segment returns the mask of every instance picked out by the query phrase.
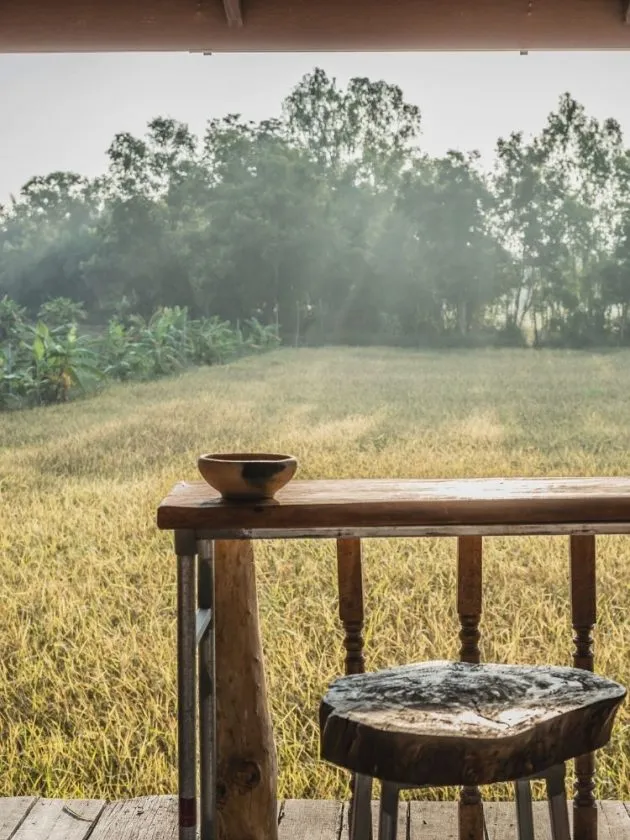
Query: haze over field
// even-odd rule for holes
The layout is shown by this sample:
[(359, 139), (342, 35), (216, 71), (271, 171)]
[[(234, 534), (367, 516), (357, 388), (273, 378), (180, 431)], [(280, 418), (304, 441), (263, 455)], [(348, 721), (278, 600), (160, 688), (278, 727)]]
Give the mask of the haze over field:
[(0, 214), (0, 408), (63, 401), (101, 377), (139, 379), (168, 374), (188, 364), (217, 362), (218, 332), (236, 347), (269, 345), (272, 336), (286, 344), (347, 344), (417, 346), (515, 346), (595, 348), (628, 346), (630, 339), (630, 155), (622, 124), (613, 116), (596, 117), (569, 91), (560, 96), (535, 135), (526, 135), (513, 125), (496, 142), (490, 169), (476, 152), (448, 151), (434, 156), (422, 148), (425, 114), (396, 83), (357, 75), (342, 83), (317, 67), (286, 90), (279, 111), (276, 102), (256, 121), (229, 112), (206, 122), (197, 134), (183, 121), (156, 114), (138, 135), (118, 129), (109, 140), (106, 171), (96, 178), (58, 170), (33, 177)]

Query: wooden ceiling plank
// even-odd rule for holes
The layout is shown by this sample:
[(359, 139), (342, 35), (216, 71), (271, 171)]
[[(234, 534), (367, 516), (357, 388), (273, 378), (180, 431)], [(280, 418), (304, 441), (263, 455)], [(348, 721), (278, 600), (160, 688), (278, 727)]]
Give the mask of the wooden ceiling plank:
[(80, 0), (0, 0), (0, 52), (74, 52), (111, 50), (237, 52), (288, 51), (487, 50), (630, 49), (629, 0), (557, 0), (533, 3), (532, 14), (527, 14), (527, 0), (454, 0), (438, 3), (427, 0), (396, 0), (396, 15), (385, 0), (361, 0), (359, 16), (356, 0), (246, 0), (203, 0)]

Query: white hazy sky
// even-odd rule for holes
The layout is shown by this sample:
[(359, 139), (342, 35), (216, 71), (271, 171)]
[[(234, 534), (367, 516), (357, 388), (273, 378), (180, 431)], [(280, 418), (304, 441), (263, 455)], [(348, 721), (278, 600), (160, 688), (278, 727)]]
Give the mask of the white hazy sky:
[(516, 53), (361, 53), (212, 55), (162, 54), (0, 55), (0, 203), (17, 190), (30, 176), (66, 168), (92, 177), (106, 168), (105, 150), (118, 130), (141, 134), (148, 120), (157, 115), (171, 116), (186, 122), (200, 134), (207, 119), (234, 111), (254, 120), (277, 114), (283, 97), (313, 66), (320, 66), (343, 82), (355, 74), (400, 84), (406, 99), (419, 105), (423, 116), (423, 147), (434, 155), (450, 148), (479, 149), (489, 161), (497, 138), (519, 128), (528, 133), (537, 132), (562, 93), (568, 90), (597, 118), (612, 116), (620, 121), (630, 144), (630, 98), (627, 83), (630, 73), (630, 52), (532, 53), (524, 57)]

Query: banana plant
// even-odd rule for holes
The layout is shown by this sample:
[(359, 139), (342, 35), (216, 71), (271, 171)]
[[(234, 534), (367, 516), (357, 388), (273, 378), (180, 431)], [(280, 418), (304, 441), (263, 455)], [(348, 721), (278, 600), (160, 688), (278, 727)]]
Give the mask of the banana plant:
[(32, 334), (32, 342), (30, 346), (31, 360), (32, 389), (38, 403), (44, 404), (67, 401), (72, 390), (76, 388), (83, 393), (87, 392), (88, 385), (103, 378), (104, 374), (99, 368), (97, 355), (90, 346), (90, 340), (85, 336), (79, 336), (75, 325), (69, 328), (62, 326), (51, 330), (46, 324), (39, 322), (36, 326), (29, 328)]

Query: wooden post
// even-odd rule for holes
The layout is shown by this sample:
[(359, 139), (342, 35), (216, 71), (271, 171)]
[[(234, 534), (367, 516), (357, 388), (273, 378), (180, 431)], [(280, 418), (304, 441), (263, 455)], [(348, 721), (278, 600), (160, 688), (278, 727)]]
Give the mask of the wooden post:
[[(337, 561), (339, 604), (339, 616), (344, 629), (344, 646), (346, 651), (344, 671), (346, 675), (363, 673), (365, 669), (364, 654), (364, 642), (362, 634), (364, 621), (364, 614), (361, 545), (360, 539), (355, 538), (337, 539)], [(353, 775), (350, 781), (350, 823), (355, 809), (355, 799), (356, 777)], [(350, 834), (353, 829), (350, 824)]]
[(344, 628), (344, 646), (346, 651), (345, 664), (345, 674), (351, 674), (364, 673), (363, 639), (362, 635), (364, 618), (361, 549), (361, 542), (359, 538), (337, 539), (338, 588), (339, 592), (339, 616)]
[[(480, 635), (479, 628), (482, 610), (482, 537), (478, 536), (458, 537), (458, 560), (457, 605), (461, 629), (459, 635), (461, 643), (460, 654), (461, 661), (478, 664), (481, 658), (479, 646)], [(483, 807), (478, 787), (463, 787), (461, 793), (459, 808), (459, 840), (483, 840)]]
[[(592, 672), (594, 665), (592, 632), (596, 621), (596, 550), (595, 537), (591, 535), (571, 535), (570, 540), (571, 592), (572, 624), (574, 633), (574, 646), (573, 665)], [(595, 786), (594, 777), (595, 767), (594, 754), (588, 754), (575, 759), (576, 777), (574, 803), (574, 840), (597, 840), (597, 811), (594, 793)]]
[(253, 548), (250, 541), (215, 541), (215, 574), (216, 642), (218, 767), (217, 793), (219, 840), (278, 840), (276, 793), (277, 777), (276, 756), (271, 721), (268, 708), (258, 613)]

